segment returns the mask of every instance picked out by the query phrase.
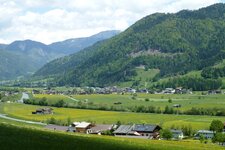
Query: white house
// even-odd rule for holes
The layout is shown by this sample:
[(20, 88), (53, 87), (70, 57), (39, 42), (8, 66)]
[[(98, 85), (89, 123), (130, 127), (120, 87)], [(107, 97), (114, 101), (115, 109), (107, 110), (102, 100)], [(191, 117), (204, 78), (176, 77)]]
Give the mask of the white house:
[(173, 136), (173, 139), (183, 139), (184, 137), (182, 130), (170, 129), (172, 130), (170, 130)]
[(202, 136), (207, 139), (212, 139), (214, 136), (214, 132), (213, 131), (205, 130), (199, 130), (195, 136), (196, 140), (197, 139), (201, 138), (199, 137)]

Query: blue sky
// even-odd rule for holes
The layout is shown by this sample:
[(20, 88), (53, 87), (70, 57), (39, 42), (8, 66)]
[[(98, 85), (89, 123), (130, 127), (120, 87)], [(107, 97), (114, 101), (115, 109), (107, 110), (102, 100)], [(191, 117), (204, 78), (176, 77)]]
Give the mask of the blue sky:
[(0, 0), (0, 43), (9, 43), (15, 40), (21, 40), (30, 39), (42, 42), (48, 44), (57, 41), (66, 40), (64, 39), (72, 38), (89, 36), (104, 30), (110, 30), (114, 29), (119, 30), (124, 30), (138, 20), (147, 15), (157, 12), (169, 12), (173, 13), (183, 9), (190, 9), (192, 10), (208, 6), (215, 3), (225, 2), (225, 0)]

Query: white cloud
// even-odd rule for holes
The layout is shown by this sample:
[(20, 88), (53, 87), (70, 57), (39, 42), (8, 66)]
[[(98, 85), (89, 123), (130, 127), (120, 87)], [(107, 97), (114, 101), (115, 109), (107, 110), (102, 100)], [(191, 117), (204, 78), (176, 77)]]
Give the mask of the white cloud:
[(112, 0), (64, 0), (63, 1), (57, 0), (24, 0), (22, 3), (21, 0), (0, 0), (0, 42), (7, 43), (18, 40), (30, 39), (40, 41), (45, 43), (49, 43), (70, 38), (88, 36), (104, 30), (115, 29), (123, 30), (138, 20), (147, 15), (157, 12), (176, 12), (183, 9), (196, 9), (220, 2), (220, 0), (197, 0), (193, 1), (187, 0), (119, 0), (110, 1)]

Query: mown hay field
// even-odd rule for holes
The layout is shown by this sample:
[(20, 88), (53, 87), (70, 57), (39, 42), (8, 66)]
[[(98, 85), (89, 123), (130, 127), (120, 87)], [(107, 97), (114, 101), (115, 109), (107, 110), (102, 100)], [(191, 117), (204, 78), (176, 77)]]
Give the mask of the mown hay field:
[(208, 129), (210, 124), (212, 120), (217, 119), (225, 123), (225, 117), (209, 116), (178, 115), (160, 114), (141, 113), (121, 112), (109, 111), (89, 110), (81, 109), (61, 108), (57, 108), (53, 107), (54, 115), (36, 115), (31, 113), (42, 106), (27, 105), (14, 103), (12, 104), (6, 104), (0, 103), (5, 106), (0, 107), (2, 109), (1, 111), (10, 116), (23, 119), (37, 121), (41, 121), (43, 122), (52, 117), (59, 120), (66, 121), (69, 117), (73, 121), (90, 121), (101, 124), (108, 124), (115, 123), (119, 121), (124, 124), (133, 123), (141, 123), (158, 124), (164, 127), (172, 127), (170, 126), (180, 127), (183, 125), (189, 125), (195, 130), (204, 129)]

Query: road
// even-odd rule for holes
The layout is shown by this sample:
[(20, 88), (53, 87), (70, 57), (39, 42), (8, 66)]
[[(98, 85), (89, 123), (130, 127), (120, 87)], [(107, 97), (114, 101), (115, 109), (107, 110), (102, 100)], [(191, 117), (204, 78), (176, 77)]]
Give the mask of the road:
[(22, 95), (21, 99), (17, 101), (20, 103), (24, 103), (23, 99), (24, 100), (25, 99), (29, 99), (29, 95), (27, 93), (23, 92)]
[(5, 114), (0, 114), (0, 118), (1, 118), (14, 121), (26, 123), (30, 124), (43, 125), (47, 125), (47, 124), (39, 122), (30, 121), (19, 119), (14, 118), (6, 116)]
[(78, 102), (80, 101), (76, 99), (69, 96), (65, 96), (67, 95), (64, 96), (74, 101)]

